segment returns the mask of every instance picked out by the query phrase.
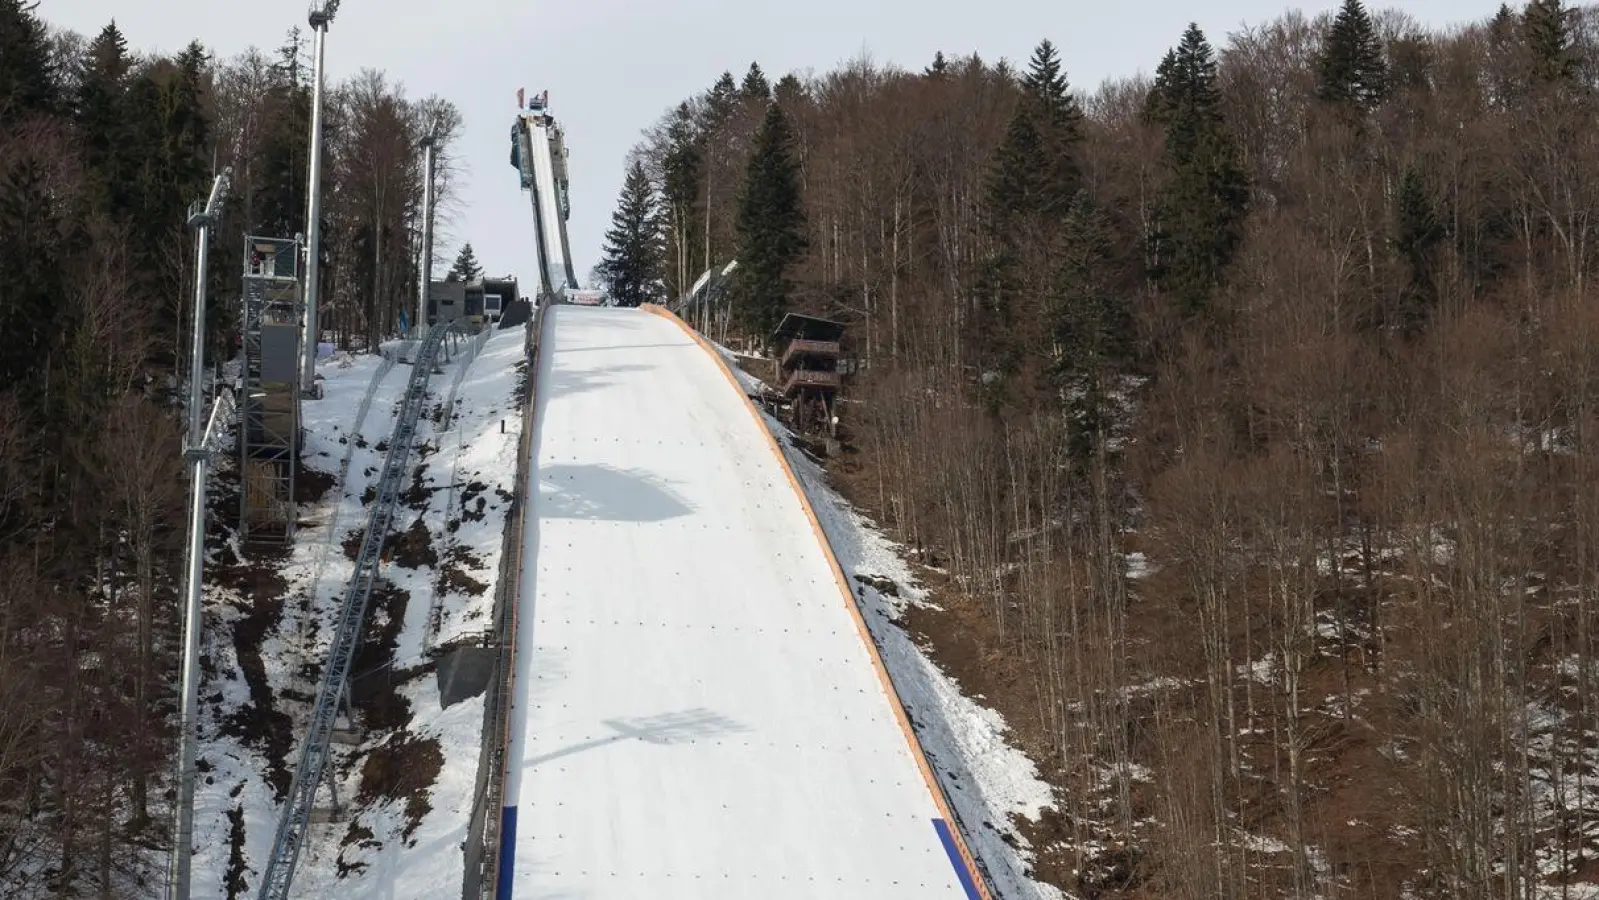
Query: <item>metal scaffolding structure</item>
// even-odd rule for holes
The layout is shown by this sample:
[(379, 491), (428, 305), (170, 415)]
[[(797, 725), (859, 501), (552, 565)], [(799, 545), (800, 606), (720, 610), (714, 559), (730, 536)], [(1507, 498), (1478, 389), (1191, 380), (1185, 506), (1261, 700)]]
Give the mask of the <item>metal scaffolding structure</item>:
[(240, 530), (243, 540), (291, 541), (297, 516), (294, 499), (295, 473), (300, 442), (300, 368), (301, 284), (299, 267), (302, 243), (300, 239), (246, 237), (243, 283), (243, 363), (239, 437), (242, 489)]
[(428, 384), (448, 335), (461, 331), (454, 321), (433, 326), (418, 351), (403, 403), (391, 437), (366, 530), (340, 612), (328, 661), (263, 877), (260, 900), (286, 900), (311, 816), (313, 803), (331, 754), (330, 746), (341, 706), (346, 702), (348, 680), (364, 627), (366, 612), (383, 548), (408, 467), (416, 425), (427, 397)]

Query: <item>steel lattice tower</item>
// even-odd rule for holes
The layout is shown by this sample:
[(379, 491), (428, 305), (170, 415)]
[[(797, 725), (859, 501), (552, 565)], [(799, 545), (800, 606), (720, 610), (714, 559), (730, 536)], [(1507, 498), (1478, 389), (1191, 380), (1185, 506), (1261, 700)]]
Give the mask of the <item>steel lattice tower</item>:
[(243, 282), (243, 382), (240, 400), (241, 536), (245, 539), (291, 541), (296, 520), (295, 471), (300, 442), (300, 328), (302, 315), (300, 265), (302, 243), (299, 239), (246, 237)]

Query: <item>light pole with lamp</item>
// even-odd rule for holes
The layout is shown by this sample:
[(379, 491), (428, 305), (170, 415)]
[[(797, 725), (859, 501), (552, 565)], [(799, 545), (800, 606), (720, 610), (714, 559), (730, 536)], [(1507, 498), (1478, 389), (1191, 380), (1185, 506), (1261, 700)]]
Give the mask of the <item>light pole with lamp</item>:
[(318, 319), (320, 264), (323, 104), (325, 41), (327, 31), (341, 0), (326, 0), (322, 5), (311, 9), (307, 20), (315, 33), (315, 56), (312, 97), (306, 251), (307, 259), (304, 295), (305, 300), (301, 381), (302, 396), (313, 396), (315, 391), (315, 364), (319, 334)]
[(193, 807), (197, 737), (197, 695), (199, 687), (199, 652), (202, 620), (201, 591), (204, 552), (205, 508), (209, 455), (204, 417), (204, 394), (206, 303), (210, 227), (214, 223), (229, 186), (230, 169), (225, 169), (215, 180), (205, 205), (192, 212), (187, 224), (196, 230), (196, 284), (194, 301), (187, 430), (183, 455), (191, 470), (189, 526), (185, 573), (184, 649), (180, 714), (180, 747), (177, 771), (174, 841), (167, 888), (168, 900), (188, 900), (190, 893), (193, 827)]

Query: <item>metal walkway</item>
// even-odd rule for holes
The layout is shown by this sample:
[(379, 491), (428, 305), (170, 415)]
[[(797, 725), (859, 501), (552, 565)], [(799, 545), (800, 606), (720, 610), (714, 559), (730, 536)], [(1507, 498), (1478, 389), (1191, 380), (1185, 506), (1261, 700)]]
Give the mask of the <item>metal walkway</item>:
[(260, 900), (286, 900), (308, 825), (316, 793), (330, 756), (330, 743), (349, 674), (362, 635), (369, 598), (377, 572), (381, 547), (388, 533), (410, 457), (416, 425), (426, 399), (429, 380), (446, 337), (460, 328), (454, 323), (443, 323), (432, 328), (418, 349), (400, 415), (395, 424), (353, 576), (347, 588), (325, 672), (263, 878)]

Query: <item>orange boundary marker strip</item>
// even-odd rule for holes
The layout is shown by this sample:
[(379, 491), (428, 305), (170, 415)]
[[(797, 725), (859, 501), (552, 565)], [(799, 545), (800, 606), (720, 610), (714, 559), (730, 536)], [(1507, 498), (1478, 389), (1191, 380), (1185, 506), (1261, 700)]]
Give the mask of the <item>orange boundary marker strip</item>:
[(644, 304), (639, 308), (675, 323), (709, 354), (745, 404), (778, 461), (809, 521), (833, 573), (835, 582), (869, 654), (884, 692), (891, 701), (895, 716), (936, 805), (947, 823), (960, 855), (979, 894), (985, 900), (991, 900), (992, 896), (969, 848), (964, 834), (930, 765), (880, 653), (848, 582), (846, 575), (804, 489), (774, 434), (724, 358), (706, 339), (670, 310), (654, 304)]

